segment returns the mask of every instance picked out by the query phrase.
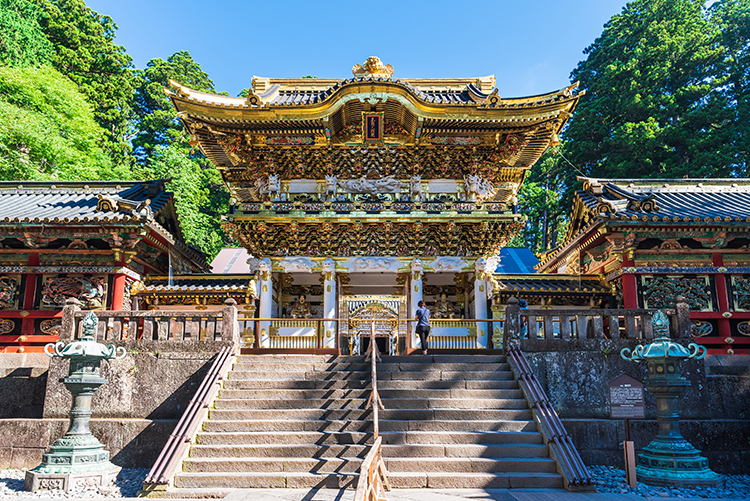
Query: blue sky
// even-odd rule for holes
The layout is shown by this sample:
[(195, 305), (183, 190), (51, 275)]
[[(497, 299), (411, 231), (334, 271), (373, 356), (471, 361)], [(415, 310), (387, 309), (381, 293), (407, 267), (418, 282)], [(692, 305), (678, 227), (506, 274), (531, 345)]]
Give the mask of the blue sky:
[(533, 0), (497, 1), (384, 1), (316, 2), (291, 0), (266, 2), (213, 0), (132, 0), (116, 2), (109, 0), (87, 0), (87, 4), (99, 13), (111, 16), (119, 27), (116, 42), (125, 46), (138, 68), (143, 68), (151, 58), (165, 58), (177, 51), (186, 49), (211, 77), (217, 89), (235, 95), (250, 84), (253, 75), (269, 77), (297, 77), (313, 75), (323, 78), (350, 78), (352, 66), (373, 55), (394, 66), (394, 78), (445, 78), (496, 75), (499, 94), (504, 97), (535, 95), (558, 89), (569, 83), (569, 73), (584, 56), (583, 50), (600, 35), (604, 24), (624, 7), (625, 0), (570, 0), (566, 2)]

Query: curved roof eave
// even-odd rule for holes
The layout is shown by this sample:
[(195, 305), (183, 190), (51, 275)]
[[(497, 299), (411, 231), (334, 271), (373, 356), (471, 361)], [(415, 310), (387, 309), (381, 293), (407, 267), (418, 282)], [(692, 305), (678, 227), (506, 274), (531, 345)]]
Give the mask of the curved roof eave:
[[(255, 101), (262, 104), (252, 106), (246, 98), (236, 98), (199, 92), (171, 81), (169, 82), (177, 91), (165, 90), (179, 112), (186, 112), (195, 116), (235, 121), (272, 121), (293, 118), (308, 120), (322, 119), (334, 113), (351, 100), (374, 103), (393, 99), (400, 102), (408, 109), (417, 115), (425, 118), (490, 121), (510, 121), (549, 117), (561, 111), (571, 112), (582, 93), (572, 94), (575, 84), (551, 93), (530, 98), (501, 99), (493, 94), (480, 94), (474, 89), (466, 93), (467, 101), (460, 103), (434, 103), (423, 97), (430, 95), (400, 81), (351, 79), (322, 93), (324, 99), (302, 104), (284, 104), (262, 103), (263, 96), (255, 96)], [(498, 100), (490, 104), (493, 95)]]

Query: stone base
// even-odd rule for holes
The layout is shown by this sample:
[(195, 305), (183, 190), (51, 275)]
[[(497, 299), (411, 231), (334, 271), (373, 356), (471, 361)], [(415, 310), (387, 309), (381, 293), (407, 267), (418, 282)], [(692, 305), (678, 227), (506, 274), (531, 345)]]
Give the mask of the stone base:
[(637, 481), (651, 485), (662, 486), (668, 486), (682, 489), (683, 488), (709, 487), (716, 488), (721, 488), (724, 484), (724, 476), (711, 472), (716, 477), (706, 477), (702, 478), (698, 476), (690, 478), (689, 473), (683, 473), (684, 477), (680, 478), (672, 476), (667, 477), (662, 475), (663, 472), (659, 472), (660, 476), (654, 476), (642, 473), (637, 466), (636, 471)]
[(108, 486), (113, 485), (121, 469), (115, 466), (114, 468), (102, 471), (82, 473), (43, 473), (30, 470), (26, 472), (24, 484), (24, 489), (28, 491), (35, 492), (39, 490), (62, 490), (67, 491), (84, 489), (91, 486)]

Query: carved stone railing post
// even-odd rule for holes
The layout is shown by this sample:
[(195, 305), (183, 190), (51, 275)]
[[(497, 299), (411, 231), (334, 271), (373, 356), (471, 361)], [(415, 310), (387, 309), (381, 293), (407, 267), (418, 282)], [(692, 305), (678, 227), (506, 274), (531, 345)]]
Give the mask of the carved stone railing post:
[(677, 296), (675, 301), (676, 319), (676, 339), (681, 340), (692, 340), (692, 326), (690, 318), (689, 306), (684, 296)]
[(503, 343), (503, 351), (507, 354), (509, 345), (520, 345), (521, 327), (520, 308), (518, 304), (518, 300), (514, 297), (510, 297), (505, 312), (505, 317)]
[(75, 316), (75, 312), (80, 311), (81, 302), (77, 299), (73, 298), (69, 298), (65, 300), (65, 305), (63, 308), (63, 314), (60, 331), (60, 341), (70, 341), (74, 340), (76, 336), (77, 322)]
[(222, 341), (231, 340), (236, 350), (239, 347), (241, 342), (241, 338), (238, 320), (238, 313), (236, 300), (232, 298), (225, 299), (223, 310), (222, 337)]

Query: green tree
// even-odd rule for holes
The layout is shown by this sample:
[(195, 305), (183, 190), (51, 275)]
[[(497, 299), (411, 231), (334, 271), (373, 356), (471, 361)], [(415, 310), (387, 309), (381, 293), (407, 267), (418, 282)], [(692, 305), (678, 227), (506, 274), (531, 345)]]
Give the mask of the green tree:
[(220, 216), (229, 212), (229, 193), (225, 188), (218, 172), (201, 153), (192, 149), (188, 141), (188, 136), (164, 90), (171, 79), (196, 90), (215, 92), (213, 83), (188, 52), (182, 51), (174, 54), (165, 60), (157, 59), (150, 60), (145, 70), (139, 73), (139, 81), (134, 102), (134, 109), (138, 118), (138, 128), (133, 143), (135, 153), (142, 167), (144, 177), (172, 178), (167, 188), (175, 192), (177, 210), (187, 242), (213, 257), (229, 240), (220, 225)]
[(725, 50), (725, 55), (720, 66), (720, 74), (726, 82), (722, 88), (731, 116), (732, 126), (727, 142), (730, 146), (733, 157), (728, 160), (733, 166), (735, 175), (748, 176), (748, 155), (750, 155), (750, 0), (720, 0), (711, 6), (711, 20), (717, 34), (719, 42)]
[(127, 150), (127, 145), (131, 131), (130, 124), (132, 119), (130, 107), (134, 92), (134, 77), (131, 60), (124, 47), (114, 44), (116, 26), (111, 17), (101, 15), (86, 6), (84, 0), (34, 0), (44, 12), (40, 22), (43, 31), (54, 47), (52, 65), (78, 85), (79, 89), (93, 105), (96, 120), (107, 132), (113, 158), (122, 159)]
[(586, 91), (564, 136), (568, 143), (566, 149), (571, 162), (589, 176), (639, 178), (646, 177), (720, 176), (732, 174), (731, 145), (726, 144), (732, 117), (720, 89), (725, 81), (716, 73), (725, 51), (717, 41), (717, 30), (704, 11), (705, 0), (636, 0), (629, 3), (605, 25), (603, 33), (584, 53), (588, 55), (571, 74), (571, 79), (581, 81), (581, 88)]
[(49, 63), (53, 52), (53, 47), (44, 34), (39, 24), (41, 13), (38, 7), (28, 0), (0, 0), (0, 65), (7, 66), (37, 66)]
[(564, 176), (559, 176), (559, 171), (563, 165), (562, 161), (555, 151), (550, 151), (542, 157), (538, 164), (528, 174), (518, 193), (518, 209), (527, 219), (521, 232), (510, 242), (510, 246), (527, 247), (537, 254), (548, 251), (557, 245), (559, 239), (563, 236), (568, 223), (567, 213), (571, 209), (563, 204), (563, 194), (565, 190), (563, 183)]
[(71, 180), (128, 179), (129, 173), (126, 169), (113, 167), (111, 160), (100, 147), (104, 133), (94, 119), (90, 104), (78, 91), (76, 85), (51, 67), (27, 68), (0, 67), (0, 180), (41, 180), (54, 179)]
[(169, 79), (193, 89), (211, 93), (215, 92), (214, 84), (187, 51), (181, 51), (172, 55), (165, 61), (161, 59), (153, 59), (147, 63), (146, 69), (138, 74), (138, 83), (134, 100), (134, 108), (138, 121), (138, 129), (132, 144), (141, 160), (146, 159), (157, 146), (166, 146), (175, 141), (187, 144), (187, 135), (164, 89), (169, 87)]

